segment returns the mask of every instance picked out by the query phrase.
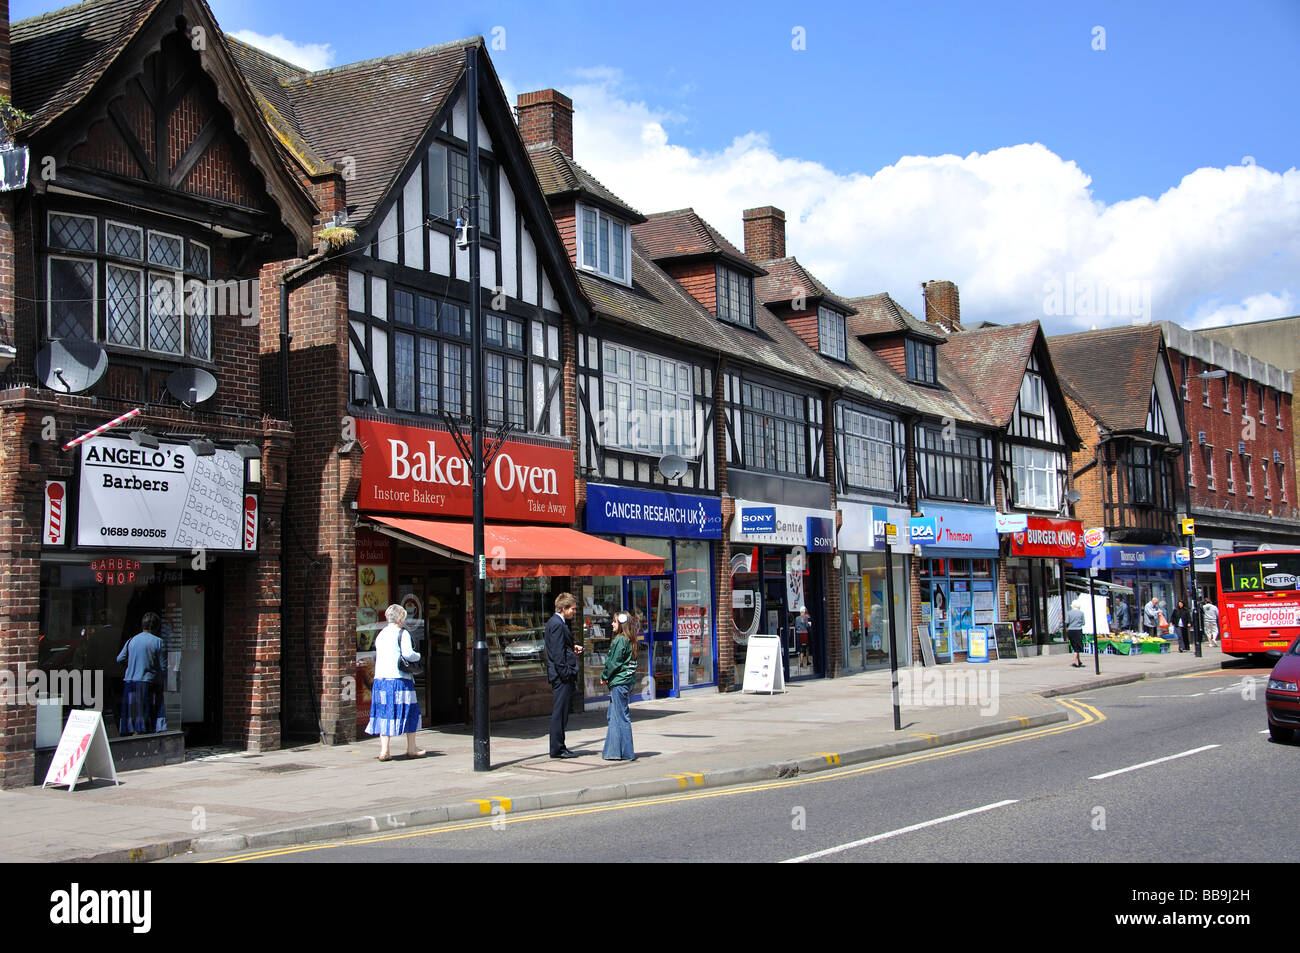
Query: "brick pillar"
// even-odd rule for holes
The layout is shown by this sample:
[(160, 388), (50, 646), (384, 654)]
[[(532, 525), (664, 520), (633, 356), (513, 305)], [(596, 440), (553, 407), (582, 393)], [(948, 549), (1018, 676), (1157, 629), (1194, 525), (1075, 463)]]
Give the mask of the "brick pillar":
[(717, 546), (716, 587), (717, 675), (719, 692), (729, 691), (734, 683), (735, 654), (734, 650), (731, 572), (730, 567), (732, 551), (729, 536), (730, 525), (735, 513), (734, 501), (728, 497), (727, 444), (727, 423), (725, 393), (727, 360), (719, 359), (714, 378), (714, 450), (717, 487), (721, 495), (722, 537)]
[[(825, 557), (825, 568), (827, 573), (826, 594), (826, 623), (827, 677), (837, 677), (843, 669), (844, 629), (842, 587), (842, 569), (835, 568), (836, 556)], [(825, 469), (830, 486), (831, 496), (830, 505), (832, 510), (836, 510), (836, 539), (843, 514), (837, 512), (834, 397), (829, 395), (823, 401)]]
[(0, 408), (0, 446), (3, 450), (4, 467), (0, 468), (0, 668), (10, 673), (8, 678), (15, 695), (11, 704), (0, 705), (0, 787), (9, 788), (33, 785), (35, 765), (35, 708), (26, 701), (26, 674), (35, 671), (38, 657), (40, 598), (40, 537), (43, 521), (45, 471), (39, 460), (32, 460), (32, 447), (39, 447), (42, 412), (37, 408)]

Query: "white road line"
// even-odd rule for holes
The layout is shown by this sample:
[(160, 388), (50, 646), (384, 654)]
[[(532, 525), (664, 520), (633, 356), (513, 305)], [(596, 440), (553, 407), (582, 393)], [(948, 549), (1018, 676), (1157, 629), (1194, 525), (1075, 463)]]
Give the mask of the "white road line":
[(1196, 754), (1220, 747), (1216, 744), (1205, 746), (1124, 768), (1090, 777), (1089, 780), (1099, 780), (1108, 778), (1113, 776)]
[(782, 861), (782, 863), (799, 863), (834, 854), (922, 829), (1017, 803), (1017, 800), (1004, 800), (998, 802), (892, 831), (876, 835), (836, 847)]

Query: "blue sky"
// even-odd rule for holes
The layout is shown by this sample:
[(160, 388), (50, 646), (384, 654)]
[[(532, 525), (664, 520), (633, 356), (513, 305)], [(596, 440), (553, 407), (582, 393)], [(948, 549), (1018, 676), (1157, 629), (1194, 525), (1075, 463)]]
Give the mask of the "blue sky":
[[(423, 4), (407, 0), (356, 2), (209, 0), (224, 29), (281, 37), (319, 65), (338, 65), (478, 33), (505, 41), (491, 56), (510, 93), (556, 85), (575, 98), (576, 159), (646, 212), (692, 205), (739, 242), (741, 207), (773, 203), (790, 214), (790, 251), (845, 295), (888, 290), (908, 307), (919, 308), (918, 282), (943, 277), (960, 282), (964, 316), (1005, 320), (1040, 318), (1054, 331), (1140, 319), (1174, 319), (1189, 325), (1259, 319), (1300, 312), (1300, 129), (1294, 97), (1300, 50), (1300, 0), (1113, 2), (619, 4), (580, 2)], [(1066, 282), (1090, 284), (1098, 297), (1136, 301), (1099, 314), (1054, 313), (1047, 291)], [(14, 20), (61, 5), (18, 0), (10, 5)]]

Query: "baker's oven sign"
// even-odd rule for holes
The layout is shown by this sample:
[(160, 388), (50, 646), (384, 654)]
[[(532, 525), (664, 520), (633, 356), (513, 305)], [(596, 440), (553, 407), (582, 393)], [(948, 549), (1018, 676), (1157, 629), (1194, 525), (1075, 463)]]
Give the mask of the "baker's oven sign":
[(209, 456), (198, 456), (185, 444), (162, 443), (158, 448), (142, 447), (121, 438), (99, 437), (82, 444), (76, 539), (79, 547), (192, 551), (198, 548), (214, 552), (247, 551), (248, 513), (244, 485), (244, 461), (233, 451), (219, 449)]

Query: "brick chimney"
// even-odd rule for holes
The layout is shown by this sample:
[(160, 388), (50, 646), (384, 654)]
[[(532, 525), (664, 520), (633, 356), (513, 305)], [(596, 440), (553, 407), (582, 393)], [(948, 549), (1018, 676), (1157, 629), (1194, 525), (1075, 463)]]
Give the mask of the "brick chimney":
[(7, 96), (12, 96), (11, 69), (11, 49), (9, 4), (8, 0), (0, 0), (0, 94)]
[(768, 261), (786, 258), (786, 215), (782, 210), (773, 206), (764, 206), (743, 211), (745, 255), (755, 261)]
[(573, 104), (570, 98), (554, 89), (536, 91), (518, 94), (516, 113), (520, 133), (526, 147), (537, 145), (556, 146), (568, 157), (573, 158)]
[(925, 300), (925, 317), (927, 322), (941, 327), (950, 332), (962, 330), (960, 323), (960, 313), (958, 289), (954, 282), (941, 280), (924, 282), (922, 286)]

